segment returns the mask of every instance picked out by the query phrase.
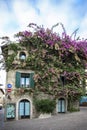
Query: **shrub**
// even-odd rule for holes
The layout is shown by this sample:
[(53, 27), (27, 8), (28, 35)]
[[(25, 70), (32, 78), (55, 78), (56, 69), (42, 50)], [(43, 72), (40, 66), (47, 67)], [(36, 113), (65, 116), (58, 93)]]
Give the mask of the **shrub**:
[(55, 100), (45, 99), (40, 99), (42, 100), (37, 100), (35, 101), (35, 105), (37, 112), (46, 113), (52, 113), (54, 109), (56, 104)]
[(69, 112), (77, 112), (81, 110), (78, 108), (71, 107), (69, 110)]

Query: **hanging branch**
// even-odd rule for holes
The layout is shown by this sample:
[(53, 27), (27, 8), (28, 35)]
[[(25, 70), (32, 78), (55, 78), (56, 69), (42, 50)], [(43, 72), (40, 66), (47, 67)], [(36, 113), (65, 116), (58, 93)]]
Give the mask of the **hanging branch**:
[(52, 32), (53, 30), (53, 28), (59, 25), (59, 23), (58, 23), (54, 25), (53, 25), (51, 29)]
[(74, 34), (74, 41), (78, 30), (80, 29), (78, 28), (71, 34), (71, 38)]
[(27, 26), (33, 28), (36, 30), (41, 28), (41, 27), (34, 23), (31, 23)]
[(56, 27), (60, 25), (61, 25), (61, 26), (63, 30), (63, 34), (64, 33), (66, 37), (66, 31), (63, 24), (62, 23), (58, 23), (54, 25), (53, 25), (51, 29), (52, 32), (55, 26)]
[(66, 31), (63, 24), (61, 22), (60, 24), (62, 28), (64, 33), (66, 34)]

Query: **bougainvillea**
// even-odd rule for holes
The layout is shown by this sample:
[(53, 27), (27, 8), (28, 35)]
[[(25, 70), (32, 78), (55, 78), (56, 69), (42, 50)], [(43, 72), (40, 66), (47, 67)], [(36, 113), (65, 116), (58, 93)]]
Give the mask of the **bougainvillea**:
[[(54, 26), (50, 29), (46, 29), (42, 26), (39, 26), (35, 24), (31, 23), (28, 26), (29, 28), (33, 28), (33, 31), (27, 30), (20, 32), (15, 35), (15, 37), (17, 41), (15, 42), (9, 41), (11, 40), (6, 39), (5, 43), (6, 43), (2, 48), (4, 53), (5, 61), (5, 67), (8, 72), (11, 69), (30, 69), (35, 71), (34, 77), (35, 83), (35, 88), (46, 93), (52, 94), (56, 97), (62, 93), (62, 95), (68, 95), (74, 97), (76, 97), (76, 95), (81, 95), (83, 90), (82, 86), (79, 82), (86, 78), (85, 70), (87, 66), (87, 41), (85, 40), (76, 39), (72, 39), (72, 36), (67, 35), (67, 34), (62, 24), (63, 32), (61, 36), (57, 33), (53, 31)], [(20, 59), (15, 58), (19, 50), (22, 51), (24, 47), (25, 48), (27, 49), (28, 55), (24, 61), (17, 61)], [(13, 51), (12, 55), (7, 55), (7, 53), (5, 53), (9, 50), (13, 50)], [(62, 83), (63, 82), (64, 87), (64, 88), (61, 87)], [(63, 77), (63, 81), (61, 80), (61, 76)], [(15, 50), (16, 47), (16, 52)]]

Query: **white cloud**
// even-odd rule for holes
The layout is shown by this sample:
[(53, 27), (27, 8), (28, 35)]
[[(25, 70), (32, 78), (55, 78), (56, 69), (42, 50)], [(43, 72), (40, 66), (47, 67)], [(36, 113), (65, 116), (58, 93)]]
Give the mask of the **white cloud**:
[(81, 21), (80, 28), (80, 30), (79, 35), (83, 37), (83, 38), (87, 38), (87, 31), (86, 27), (87, 23), (87, 14), (85, 14), (85, 15)]
[[(40, 25), (44, 25), (44, 27), (51, 27), (58, 22), (62, 22), (64, 25), (68, 33), (69, 31), (70, 35), (76, 28), (81, 27), (80, 24), (79, 15), (81, 14), (77, 14), (76, 10), (74, 9), (73, 5), (76, 4), (76, 0), (67, 0), (67, 3), (65, 0), (61, 0), (58, 4), (58, 0), (57, 3), (54, 3), (55, 0), (43, 0), (45, 1), (37, 0), (37, 3), (36, 1), (35, 5), (30, 2), (32, 1), (26, 0), (13, 0), (12, 3), (12, 12), (7, 12), (7, 9), (6, 5), (4, 3), (3, 6), (6, 10), (3, 10), (3, 12), (1, 12), (0, 16), (4, 16), (0, 23), (1, 33), (1, 34), (5, 34), (12, 35), (17, 32), (21, 30), (25, 30), (30, 22), (32, 22), (36, 23)], [(13, 28), (10, 30), (5, 30), (5, 27), (9, 25)], [(15, 27), (14, 29), (14, 24), (18, 24), (18, 27)], [(39, 10), (39, 13), (36, 11)], [(8, 24), (11, 23), (10, 25)]]
[[(72, 33), (75, 29), (79, 28), (79, 31), (76, 33), (79, 35), (86, 38), (87, 36), (86, 26), (87, 24), (87, 13), (84, 7), (85, 3), (79, 3), (82, 1), (76, 0), (39, 0), (35, 0), (36, 1), (34, 4), (34, 0), (16, 0), (12, 0), (10, 4), (6, 5), (6, 2), (2, 1), (4, 2), (0, 3), (0, 37), (3, 36), (7, 35), (11, 37), (16, 33), (23, 30), (28, 29), (27, 26), (29, 23), (33, 22), (38, 24), (39, 25), (44, 25), (42, 26), (51, 28), (54, 25), (59, 22), (63, 23), (66, 30), (68, 34), (72, 34)], [(54, 30), (58, 32), (61, 32), (61, 27), (59, 26), (60, 27), (56, 27)], [(11, 6), (10, 9), (9, 11), (9, 6)], [(3, 72), (1, 72), (2, 74), (0, 75), (3, 75)]]
[(34, 21), (35, 23), (36, 21), (38, 18), (38, 17), (37, 13), (36, 13), (34, 8), (28, 3), (24, 1), (21, 2), (20, 0), (18, 1), (19, 0), (15, 0), (13, 4), (13, 9), (16, 16), (17, 21), (20, 27), (20, 29), (25, 30), (23, 29), (27, 29), (26, 28), (29, 23), (30, 22)]

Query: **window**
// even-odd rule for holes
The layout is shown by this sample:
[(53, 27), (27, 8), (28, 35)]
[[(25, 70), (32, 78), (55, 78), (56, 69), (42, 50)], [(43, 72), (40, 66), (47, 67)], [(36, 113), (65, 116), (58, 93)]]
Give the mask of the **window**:
[(6, 110), (6, 118), (9, 119), (14, 119), (16, 115), (15, 116), (16, 112), (15, 114), (16, 111), (15, 108), (16, 108), (15, 104), (11, 103), (9, 103), (8, 105), (7, 103)]
[(25, 60), (26, 59), (26, 55), (25, 52), (20, 52), (20, 56), (19, 56), (21, 60)]
[(17, 88), (22, 87), (29, 87), (33, 88), (34, 86), (34, 81), (33, 77), (34, 73), (33, 72), (31, 73), (24, 73), (16, 72), (16, 77), (15, 82), (16, 80), (16, 86)]
[(27, 74), (22, 73), (21, 75), (20, 82), (21, 87), (29, 87), (30, 85), (30, 76), (31, 75)]

